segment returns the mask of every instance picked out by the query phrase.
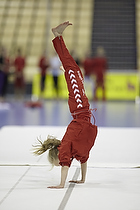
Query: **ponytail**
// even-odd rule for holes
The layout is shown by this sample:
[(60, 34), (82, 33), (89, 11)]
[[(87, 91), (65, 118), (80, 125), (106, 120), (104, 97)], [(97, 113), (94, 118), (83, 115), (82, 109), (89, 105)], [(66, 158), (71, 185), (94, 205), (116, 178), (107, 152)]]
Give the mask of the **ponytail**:
[(40, 144), (34, 145), (32, 146), (34, 147), (33, 150), (33, 154), (36, 155), (40, 155), (47, 151), (47, 150), (58, 149), (56, 148), (60, 145), (61, 141), (56, 139), (55, 137), (49, 135), (47, 138), (48, 139), (43, 142), (37, 138), (37, 139)]

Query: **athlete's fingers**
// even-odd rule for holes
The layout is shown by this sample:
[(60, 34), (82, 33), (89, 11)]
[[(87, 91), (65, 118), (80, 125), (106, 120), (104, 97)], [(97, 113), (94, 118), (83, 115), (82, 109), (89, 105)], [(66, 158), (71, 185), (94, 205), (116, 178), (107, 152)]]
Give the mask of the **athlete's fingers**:
[(80, 180), (71, 180), (68, 182), (73, 183), (80, 184), (85, 182), (81, 180)]
[(60, 71), (61, 69), (64, 73), (65, 71), (65, 70), (63, 66), (60, 66)]

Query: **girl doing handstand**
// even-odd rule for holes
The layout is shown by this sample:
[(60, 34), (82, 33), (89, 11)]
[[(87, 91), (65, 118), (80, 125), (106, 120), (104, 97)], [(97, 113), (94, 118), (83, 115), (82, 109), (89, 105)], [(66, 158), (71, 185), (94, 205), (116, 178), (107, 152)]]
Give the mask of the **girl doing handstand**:
[(56, 166), (61, 165), (61, 180), (59, 186), (52, 186), (48, 188), (64, 188), (65, 183), (67, 176), (69, 168), (73, 159), (76, 158), (81, 164), (81, 180), (77, 181), (73, 180), (69, 182), (79, 183), (83, 183), (85, 182), (87, 167), (87, 161), (89, 157), (89, 153), (94, 144), (97, 134), (97, 125), (91, 123), (91, 115), (93, 116), (89, 107), (89, 103), (85, 93), (83, 82), (83, 77), (80, 69), (70, 54), (68, 50), (65, 45), (64, 41), (62, 37), (62, 34), (66, 27), (73, 24), (68, 21), (63, 23), (52, 29), (52, 31), (55, 37), (52, 42), (55, 49), (61, 61), (63, 66), (60, 70), (64, 70), (65, 77), (67, 84), (69, 95), (68, 102), (70, 111), (73, 117), (73, 119), (68, 126), (65, 134), (61, 141), (49, 136), (44, 142), (40, 141), (40, 145), (37, 145), (34, 152), (35, 154), (39, 155), (43, 153), (48, 150), (49, 150), (48, 158), (51, 164)]

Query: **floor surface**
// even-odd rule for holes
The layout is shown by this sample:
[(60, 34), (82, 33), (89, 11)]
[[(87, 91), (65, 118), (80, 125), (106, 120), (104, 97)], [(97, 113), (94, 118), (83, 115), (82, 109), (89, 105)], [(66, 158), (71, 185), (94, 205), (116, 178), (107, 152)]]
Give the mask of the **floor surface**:
[(78, 185), (74, 184), (69, 184), (68, 180), (80, 178), (80, 166), (77, 161), (73, 161), (71, 168), (69, 170), (67, 181), (64, 189), (49, 189), (48, 186), (59, 184), (60, 178), (60, 167), (54, 167), (51, 171), (51, 167), (47, 159), (47, 153), (39, 157), (32, 156), (32, 145), (36, 143), (37, 136), (43, 140), (50, 134), (55, 136), (61, 139), (65, 132), (67, 124), (71, 121), (71, 117), (69, 113), (66, 101), (44, 101), (42, 108), (33, 108), (25, 107), (24, 101), (18, 101), (10, 100), (6, 103), (0, 105), (0, 191), (0, 210), (32, 210), (47, 210), (86, 210), (84, 209), (93, 210), (93, 209), (100, 210), (140, 210), (140, 154), (139, 150), (140, 146), (140, 108), (139, 104), (124, 102), (108, 102), (104, 103), (100, 102), (90, 104), (92, 108), (96, 107), (97, 111), (95, 112), (96, 120), (98, 127), (98, 135), (94, 146), (91, 151), (88, 163), (88, 170), (85, 184)]

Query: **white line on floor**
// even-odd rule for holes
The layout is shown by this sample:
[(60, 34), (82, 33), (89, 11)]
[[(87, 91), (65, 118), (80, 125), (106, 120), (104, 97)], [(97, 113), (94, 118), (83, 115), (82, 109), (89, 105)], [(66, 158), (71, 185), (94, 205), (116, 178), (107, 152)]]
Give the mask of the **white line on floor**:
[[(61, 202), (59, 207), (58, 210), (64, 210), (64, 209), (66, 205), (73, 190), (75, 185), (75, 183), (71, 183), (68, 188), (63, 198), (62, 202)], [(80, 172), (80, 168), (77, 168), (73, 177), (73, 180), (77, 180), (78, 177)]]

